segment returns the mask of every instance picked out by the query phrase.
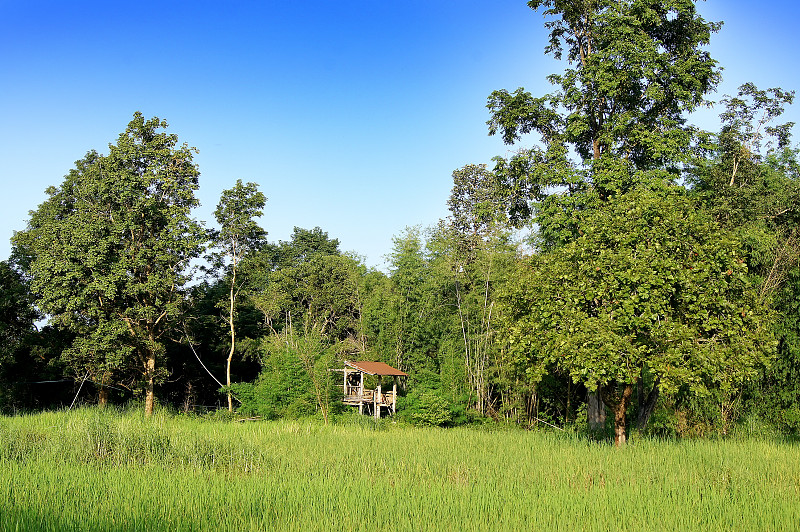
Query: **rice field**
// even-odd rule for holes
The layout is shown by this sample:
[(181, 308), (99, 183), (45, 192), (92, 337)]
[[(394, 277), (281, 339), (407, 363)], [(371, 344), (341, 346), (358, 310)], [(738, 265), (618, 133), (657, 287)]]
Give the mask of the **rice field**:
[(308, 530), (364, 531), (369, 530), (800, 530), (800, 450), (795, 443), (770, 440), (635, 441), (622, 450), (565, 433), (475, 429), (424, 429), (370, 422), (325, 426), (315, 421), (233, 423), (159, 413), (151, 419), (111, 409), (84, 409), (75, 411), (0, 418), (0, 531), (71, 530), (185, 530), (189, 531)]

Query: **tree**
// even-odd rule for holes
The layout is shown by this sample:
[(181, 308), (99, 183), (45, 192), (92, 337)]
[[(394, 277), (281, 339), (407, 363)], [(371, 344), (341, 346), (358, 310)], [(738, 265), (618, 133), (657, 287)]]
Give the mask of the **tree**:
[(547, 144), (570, 144), (583, 160), (596, 160), (608, 155), (625, 158), (639, 168), (670, 167), (680, 159), (679, 150), (688, 146), (692, 130), (686, 126), (684, 115), (704, 103), (704, 95), (713, 89), (719, 77), (715, 62), (701, 47), (709, 43), (710, 34), (718, 30), (721, 24), (705, 22), (696, 12), (693, 0), (593, 0), (582, 2), (563, 0), (532, 0), (527, 3), (533, 9), (545, 8), (544, 15), (556, 17), (545, 25), (551, 32), (546, 52), (561, 60), (565, 47), (569, 68), (561, 75), (550, 75), (549, 80), (560, 88), (560, 92), (536, 99), (520, 88), (512, 95), (505, 90), (495, 91), (489, 98), (490, 134), (501, 132), (505, 143), (513, 143), (524, 133), (539, 132)]
[(492, 210), (488, 203), (486, 212), (475, 205), (487, 197), (481, 191), (489, 188), (484, 179), (487, 174), (484, 167), (475, 165), (454, 172), (454, 190), (450, 200), (453, 217), (424, 232), (419, 227), (409, 228), (393, 239), (394, 246), (390, 257), (390, 276), (383, 282), (370, 284), (364, 307), (364, 326), (370, 345), (387, 362), (409, 372), (409, 392), (402, 404), (412, 417), (431, 408), (431, 413), (446, 404), (448, 418), (453, 423), (463, 423), (473, 414), (498, 416), (501, 393), (496, 393), (496, 357), (498, 344), (495, 340), (497, 318), (496, 287), (503, 282), (518, 251), (507, 232), (497, 228), (495, 222), (482, 214)]
[(788, 147), (793, 123), (773, 124), (774, 120), (783, 114), (785, 105), (793, 103), (794, 93), (775, 88), (762, 91), (750, 82), (740, 86), (737, 96), (724, 98), (725, 109), (721, 114), (722, 128), (718, 135), (709, 135), (708, 156), (696, 159), (691, 169), (690, 180), (693, 191), (723, 226), (736, 232), (749, 249), (748, 261), (755, 272), (763, 278), (762, 292), (765, 296), (780, 286), (800, 256), (800, 245), (797, 224), (800, 219), (800, 167), (797, 160), (797, 151)]
[(19, 398), (17, 380), (27, 380), (27, 371), (32, 367), (30, 353), (36, 330), (35, 321), (40, 318), (33, 305), (33, 299), (26, 281), (19, 271), (8, 261), (0, 261), (0, 411), (9, 406), (18, 404)]
[[(537, 243), (542, 251), (552, 250), (578, 237), (577, 214), (595, 208), (614, 195), (624, 193), (643, 181), (676, 179), (692, 155), (697, 131), (686, 123), (686, 114), (705, 104), (705, 95), (715, 87), (720, 75), (716, 63), (703, 48), (722, 24), (707, 22), (697, 14), (693, 0), (593, 0), (578, 2), (566, 0), (530, 0), (527, 5), (536, 11), (543, 8), (551, 38), (544, 52), (568, 63), (564, 72), (547, 78), (558, 90), (538, 98), (523, 89), (494, 91), (488, 99), (490, 136), (499, 133), (507, 144), (515, 144), (525, 133), (539, 134), (540, 145), (522, 149), (509, 159), (497, 157), (494, 170), (499, 196), (504, 198), (511, 223), (521, 224), (533, 219), (538, 230)], [(589, 423), (598, 427), (605, 417), (595, 396), (589, 396)]]
[(785, 91), (779, 88), (760, 90), (752, 83), (746, 83), (739, 87), (739, 94), (735, 97), (725, 97), (722, 102), (726, 108), (720, 116), (723, 126), (718, 139), (722, 163), (729, 167), (730, 179), (727, 186), (733, 187), (736, 182), (738, 170), (742, 164), (756, 164), (762, 160), (761, 147), (765, 138), (775, 140), (777, 149), (782, 149), (788, 146), (793, 122), (775, 125), (769, 124), (775, 119), (783, 114), (785, 105), (793, 103), (795, 91)]
[[(249, 266), (258, 271), (253, 274), (269, 275), (268, 273), (286, 267), (293, 267), (318, 254), (333, 255), (340, 255), (339, 240), (335, 238), (329, 238), (328, 233), (317, 227), (311, 230), (298, 227), (294, 227), (293, 232), (289, 241), (281, 241), (275, 244), (271, 243), (266, 244), (249, 262)], [(266, 279), (261, 279), (255, 282), (262, 284), (266, 283)]]
[[(262, 215), (266, 199), (263, 193), (258, 191), (258, 185), (254, 183), (242, 184), (242, 180), (237, 180), (236, 185), (231, 189), (224, 190), (215, 212), (215, 217), (221, 229), (213, 235), (213, 240), (220, 250), (220, 259), (227, 259), (227, 277), (229, 285), (226, 320), (230, 335), (230, 347), (226, 363), (226, 383), (229, 388), (231, 384), (231, 365), (236, 346), (236, 330), (235, 326), (236, 300), (242, 285), (236, 278), (241, 263), (249, 252), (259, 249), (263, 244), (266, 233), (254, 219)], [(233, 397), (228, 389), (228, 410), (233, 412)]]
[[(440, 223), (428, 247), (436, 247), (438, 262), (445, 267), (444, 277), (449, 288), (447, 295), (456, 311), (462, 345), (465, 379), (468, 383), (470, 402), (480, 413), (497, 417), (498, 411), (491, 374), (497, 376), (498, 344), (495, 340), (497, 317), (496, 294), (498, 286), (503, 284), (517, 256), (518, 247), (512, 240), (502, 202), (496, 187), (494, 174), (483, 165), (468, 165), (453, 172), (453, 187), (448, 203), (451, 213), (447, 220)], [(501, 390), (500, 396), (510, 397)]]
[(504, 221), (503, 203), (501, 199), (497, 197), (497, 191), (494, 174), (488, 170), (485, 164), (476, 165), (472, 164), (463, 167), (453, 172), (453, 187), (448, 202), (448, 206), (451, 213), (449, 220), (454, 229), (466, 239), (471, 236), (480, 237), (492, 233), (500, 221)]
[[(433, 234), (428, 246), (432, 253), (432, 267), (438, 270), (442, 293), (442, 301), (451, 312), (449, 329), (453, 342), (449, 346), (440, 348), (444, 357), (449, 348), (459, 351), (468, 399), (468, 405), (483, 415), (499, 416), (491, 377), (496, 366), (499, 345), (496, 340), (499, 309), (496, 304), (498, 287), (504, 283), (517, 258), (517, 247), (507, 231), (492, 224), (484, 229), (480, 238), (473, 234), (461, 234), (457, 227), (442, 223)], [(446, 360), (441, 360), (442, 370), (446, 368)]]
[[(516, 286), (507, 300), (509, 344), (519, 357), (528, 356), (531, 372), (541, 375), (551, 364), (562, 368), (590, 390), (600, 390), (600, 396), (614, 416), (615, 442), (618, 446), (626, 441), (626, 413), (637, 387), (647, 399), (646, 416), (660, 393), (674, 393), (684, 385), (701, 394), (713, 385), (727, 391), (756, 375), (773, 353), (769, 310), (760, 300), (737, 241), (720, 227), (678, 188), (651, 189), (642, 187), (608, 201), (600, 208), (587, 212), (579, 221), (580, 236), (552, 252), (538, 256), (522, 268)], [(639, 417), (640, 428), (647, 421)]]
[(393, 342), (392, 364), (405, 371), (413, 368), (417, 370), (434, 368), (430, 363), (436, 350), (435, 335), (431, 329), (436, 322), (433, 311), (439, 304), (439, 290), (425, 255), (424, 239), (419, 227), (405, 228), (401, 235), (393, 237), (393, 249), (388, 257), (390, 265), (390, 278), (392, 282), (392, 296), (389, 301), (392, 308), (391, 319)]
[(788, 147), (793, 123), (775, 124), (794, 97), (794, 92), (775, 88), (760, 90), (750, 82), (740, 87), (736, 96), (726, 96), (722, 101), (725, 106), (721, 116), (722, 128), (718, 134), (709, 136), (707, 156), (697, 159), (691, 170), (692, 191), (722, 226), (734, 232), (743, 244), (749, 269), (760, 282), (760, 297), (771, 304), (778, 314), (773, 326), (779, 340), (777, 358), (759, 381), (745, 390), (753, 411), (792, 430), (800, 426), (800, 397), (795, 384), (798, 371), (798, 341), (796, 331), (798, 316), (797, 266), (800, 261), (800, 234), (797, 229), (800, 218), (800, 165), (797, 158), (798, 150)]
[(792, 177), (798, 170), (793, 151), (788, 146), (793, 123), (773, 124), (774, 120), (783, 114), (784, 106), (792, 103), (795, 94), (775, 87), (762, 92), (752, 82), (740, 86), (737, 96), (722, 99), (725, 109), (720, 116), (722, 127), (717, 135), (708, 135), (706, 156), (694, 159), (689, 176), (691, 186), (723, 226), (733, 229), (754, 224), (769, 225), (773, 228), (780, 225), (794, 225), (800, 192)]
[[(93, 367), (112, 364), (115, 369), (126, 370), (132, 365), (144, 382), (146, 415), (152, 415), (155, 399), (155, 384), (164, 372), (158, 365), (164, 351), (163, 342), (180, 310), (183, 300), (181, 289), (188, 280), (189, 261), (200, 255), (206, 234), (189, 213), (199, 203), (193, 194), (198, 187), (199, 172), (192, 159), (193, 148), (178, 145), (177, 135), (161, 132), (168, 124), (158, 118), (146, 119), (138, 111), (105, 157), (92, 150), (67, 174), (61, 186), (47, 189), (48, 199), (31, 213), (26, 230), (16, 233), (13, 240), (17, 255), (23, 257), (38, 308), (50, 317), (53, 324), (76, 333), (79, 340), (71, 347), (84, 355)], [(90, 343), (79, 339), (93, 338)]]

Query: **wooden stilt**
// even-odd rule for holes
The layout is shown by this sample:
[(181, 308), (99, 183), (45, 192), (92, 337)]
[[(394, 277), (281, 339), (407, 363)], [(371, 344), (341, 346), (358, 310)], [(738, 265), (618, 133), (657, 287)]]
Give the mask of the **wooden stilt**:
[(376, 419), (380, 418), (380, 409), (382, 401), (382, 391), (380, 379), (380, 375), (375, 396), (375, 417)]
[(393, 388), (392, 403), (391, 407), (392, 411), (392, 415), (396, 414), (396, 410), (397, 388), (397, 376), (394, 376), (393, 381)]

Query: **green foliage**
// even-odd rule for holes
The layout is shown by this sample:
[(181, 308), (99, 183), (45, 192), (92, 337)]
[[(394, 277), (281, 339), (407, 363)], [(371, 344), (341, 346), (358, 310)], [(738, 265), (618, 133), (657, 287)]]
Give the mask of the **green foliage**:
[[(418, 228), (408, 229), (395, 239), (394, 251), (391, 256), (390, 276), (382, 297), (388, 310), (382, 316), (382, 331), (390, 331), (395, 341), (384, 350), (387, 361), (414, 375), (432, 372), (441, 376), (437, 391), (447, 402), (454, 418), (463, 421), (470, 419), (475, 410), (480, 416), (493, 412), (498, 398), (494, 394), (497, 373), (496, 362), (495, 325), (497, 318), (495, 299), (496, 286), (504, 281), (516, 257), (517, 247), (508, 234), (487, 221), (469, 221), (476, 215), (470, 203), (476, 200), (470, 193), (459, 197), (461, 222), (442, 222), (426, 235)], [(409, 383), (409, 409), (418, 402), (414, 397), (416, 386), (413, 378)], [(475, 176), (464, 175), (461, 185), (466, 188), (474, 186), (468, 181)]]
[(759, 380), (751, 385), (745, 392), (744, 400), (747, 411), (778, 426), (787, 433), (800, 434), (800, 270), (794, 268), (788, 273), (786, 283), (781, 287), (775, 300), (775, 306), (780, 314), (774, 326), (779, 340), (777, 358), (764, 372)]
[(417, 371), (436, 368), (436, 339), (442, 326), (438, 311), (441, 303), (441, 292), (436, 274), (430, 267), (429, 259), (426, 255), (425, 243), (421, 228), (406, 228), (404, 233), (393, 239), (393, 252), (389, 255), (392, 290), (390, 303), (392, 312), (394, 344), (391, 348), (391, 360), (400, 370), (413, 369)]
[(797, 267), (800, 254), (797, 226), (800, 216), (800, 171), (796, 151), (787, 147), (793, 123), (774, 124), (794, 97), (794, 93), (775, 88), (762, 91), (750, 82), (741, 86), (737, 96), (724, 98), (725, 109), (720, 117), (723, 124), (720, 133), (709, 137), (707, 157), (697, 160), (692, 172), (692, 191), (724, 227), (730, 228), (742, 243), (748, 268), (759, 286), (760, 298), (774, 307), (776, 318), (769, 324), (779, 342), (777, 357), (756, 382), (750, 384), (736, 405), (736, 412), (765, 419), (788, 432), (797, 432), (800, 427), (796, 420), (800, 396), (796, 384), (800, 373), (797, 354), (797, 329), (799, 308), (797, 302)]
[(451, 222), (456, 231), (464, 235), (483, 235), (492, 230), (497, 223), (504, 220), (504, 216), (502, 199), (498, 197), (494, 174), (488, 170), (485, 164), (479, 165), (468, 165), (453, 172), (453, 188), (448, 203), (451, 214)]
[(258, 189), (258, 184), (250, 182), (244, 185), (239, 178), (233, 188), (224, 190), (214, 214), (220, 229), (213, 235), (215, 244), (220, 247), (225, 257), (229, 259), (231, 267), (235, 267), (248, 251), (259, 249), (267, 233), (254, 220), (263, 214), (266, 197)]
[(548, 78), (558, 91), (536, 98), (521, 87), (512, 93), (504, 89), (495, 91), (488, 98), (490, 135), (500, 134), (506, 144), (514, 144), (527, 133), (539, 134), (541, 145), (519, 150), (510, 159), (495, 157), (496, 197), (503, 198), (511, 223), (522, 224), (533, 216), (537, 225), (542, 249), (551, 249), (577, 237), (574, 216), (614, 194), (627, 191), (643, 179), (674, 179), (692, 156), (695, 130), (686, 124), (685, 115), (705, 103), (704, 96), (715, 88), (720, 70), (703, 48), (720, 25), (704, 21), (696, 12), (694, 2), (679, 0), (664, 2), (641, 0), (579, 2), (534, 0), (527, 3), (534, 10), (543, 9), (551, 34), (545, 52), (568, 63), (563, 73)]
[(413, 373), (407, 383), (407, 393), (398, 397), (397, 408), (399, 418), (413, 425), (422, 426), (457, 426), (474, 422), (479, 417), (475, 411), (469, 409), (472, 405), (471, 397), (465, 393), (458, 395), (453, 388), (451, 383), (443, 382), (443, 376), (431, 370), (421, 370)]
[(21, 347), (30, 333), (34, 331), (34, 323), (39, 316), (32, 304), (32, 298), (28, 288), (20, 273), (13, 268), (7, 261), (1, 261), (0, 266), (0, 369), (13, 357), (15, 352)]
[(358, 337), (360, 308), (359, 283), (365, 269), (355, 258), (338, 253), (338, 240), (330, 240), (327, 235), (318, 228), (312, 231), (295, 228), (292, 241), (264, 247), (247, 267), (261, 270), (259, 276), (252, 279), (249, 295), (253, 304), (263, 315), (265, 321), (274, 332), (287, 328), (290, 323), (298, 330), (316, 327), (324, 335), (336, 340)]
[(400, 324), (396, 314), (399, 297), (395, 291), (391, 278), (380, 271), (373, 270), (368, 272), (360, 279), (359, 292), (361, 299), (361, 312), (360, 316), (363, 327), (362, 331), (367, 343), (368, 352), (377, 360), (386, 362), (395, 367), (401, 366), (397, 359), (398, 349), (402, 345), (400, 341), (402, 337), (399, 331)]
[(327, 422), (329, 415), (342, 411), (341, 392), (330, 370), (338, 365), (337, 350), (340, 346), (328, 344), (318, 331), (310, 330), (301, 335), (290, 330), (264, 338), (260, 347), (262, 366), (262, 371), (255, 383), (234, 384), (230, 387), (241, 403), (238, 412), (243, 415), (261, 416), (268, 419), (305, 417), (319, 412)]
[(409, 391), (405, 395), (398, 398), (397, 409), (401, 418), (415, 425), (426, 426), (444, 426), (450, 423), (452, 419), (448, 402), (442, 395), (440, 378), (437, 372), (429, 370), (419, 370), (410, 377), (408, 384)]
[(445, 426), (451, 423), (452, 417), (448, 402), (438, 394), (431, 392), (418, 393), (420, 394), (415, 393), (404, 402), (403, 407), (409, 410), (407, 415), (415, 425), (426, 426)]
[(318, 227), (310, 230), (298, 227), (294, 227), (290, 241), (281, 241), (276, 244), (265, 244), (251, 259), (251, 266), (259, 270), (264, 274), (286, 267), (294, 267), (316, 255), (341, 255), (338, 239), (331, 239), (328, 234)]
[[(223, 191), (215, 212), (215, 217), (220, 227), (218, 231), (211, 231), (211, 240), (216, 249), (209, 257), (218, 275), (222, 275), (217, 283), (225, 286), (225, 297), (218, 297), (217, 306), (222, 309), (225, 316), (226, 327), (231, 335), (230, 348), (235, 349), (235, 332), (239, 330), (240, 312), (253, 314), (253, 309), (237, 300), (240, 293), (249, 294), (265, 272), (258, 271), (261, 266), (257, 258), (259, 253), (266, 245), (266, 232), (259, 225), (255, 219), (262, 216), (266, 198), (258, 189), (258, 185), (254, 183), (244, 184), (238, 179), (234, 187)], [(244, 321), (254, 321), (252, 316), (244, 316)]]
[(722, 100), (726, 110), (720, 115), (723, 126), (718, 138), (721, 150), (733, 159), (732, 163), (736, 164), (759, 157), (764, 139), (774, 138), (776, 149), (782, 149), (788, 146), (791, 134), (792, 122), (776, 125), (770, 123), (783, 114), (785, 105), (790, 105), (794, 99), (794, 91), (785, 91), (779, 88), (772, 88), (760, 91), (751, 81), (740, 86), (736, 97), (728, 96)]
[(268, 350), (268, 346), (262, 346), (262, 370), (255, 383), (233, 383), (230, 388), (241, 403), (237, 411), (242, 416), (260, 416), (266, 419), (295, 418), (313, 415), (316, 410), (312, 383), (301, 362), (295, 353), (287, 349)]
[[(707, 142), (707, 157), (695, 159), (691, 174), (691, 181), (694, 190), (723, 226), (739, 230), (746, 239), (751, 232), (761, 235), (795, 225), (799, 219), (800, 189), (797, 152), (787, 147), (792, 124), (771, 125), (784, 112), (784, 106), (792, 102), (794, 94), (780, 89), (759, 90), (751, 82), (741, 86), (738, 96), (724, 98), (725, 110), (720, 116), (723, 125), (719, 134), (711, 136)], [(769, 234), (761, 245), (762, 249), (773, 244)], [(761, 150), (766, 140), (767, 151)]]
[[(63, 346), (59, 345), (59, 338), (49, 326), (39, 330), (34, 323), (41, 317), (33, 305), (34, 298), (30, 292), (27, 281), (16, 267), (7, 261), (1, 261), (0, 266), (0, 412), (23, 410), (40, 406), (50, 402), (51, 398), (44, 394), (32, 394), (30, 382), (60, 378), (60, 368), (55, 360)], [(52, 394), (52, 399), (57, 400), (56, 394)]]
[(672, 409), (662, 406), (655, 409), (642, 435), (664, 439), (673, 439), (680, 436), (679, 429), (679, 421), (676, 412)]
[[(779, 89), (759, 90), (752, 84), (743, 85), (737, 98), (726, 98), (722, 132), (714, 137), (689, 126), (685, 115), (702, 105), (719, 80), (719, 67), (704, 48), (721, 24), (707, 22), (695, 12), (695, 2), (638, 0), (587, 2), (531, 0), (528, 7), (544, 12), (551, 38), (545, 52), (568, 63), (563, 73), (548, 77), (558, 91), (538, 98), (523, 90), (493, 92), (489, 98), (489, 131), (512, 145), (528, 133), (538, 134), (541, 144), (495, 160), (495, 196), (503, 199), (511, 223), (534, 222), (538, 231), (535, 243), (542, 255), (533, 261), (519, 282), (531, 285), (521, 289), (553, 301), (537, 309), (509, 309), (531, 328), (513, 328), (505, 365), (513, 370), (509, 381), (535, 383), (559, 367), (618, 407), (615, 415), (622, 424), (634, 384), (639, 391), (639, 424), (659, 394), (641, 394), (643, 386), (674, 393), (682, 387), (712, 396), (726, 428), (738, 408), (741, 387), (769, 357), (773, 333), (767, 306), (800, 256), (796, 231), (797, 180), (789, 177), (797, 167), (789, 150), (760, 155), (761, 142), (771, 135), (780, 149), (787, 145), (791, 124), (772, 125), (795, 94)], [(676, 205), (670, 197), (649, 216), (636, 207), (642, 189), (658, 190), (675, 182), (687, 170), (704, 204), (729, 233), (723, 236), (699, 227), (667, 227), (675, 214), (692, 219), (691, 207)], [(686, 368), (685, 353), (700, 354), (697, 367)], [(636, 222), (624, 222), (625, 216), (655, 224), (651, 232)], [(692, 268), (692, 280), (679, 276), (680, 268)], [(707, 248), (693, 256), (680, 246)], [(580, 310), (565, 322), (564, 309)], [(735, 282), (719, 286), (719, 274)], [(632, 207), (619, 209), (627, 200)]]
[(32, 304), (32, 297), (21, 274), (17, 271), (6, 261), (1, 261), (0, 266), (0, 389), (0, 410), (5, 410), (7, 406), (15, 404), (14, 397), (16, 391), (13, 381), (21, 375), (16, 364), (23, 361), (31, 347), (35, 331), (34, 322), (39, 316)]

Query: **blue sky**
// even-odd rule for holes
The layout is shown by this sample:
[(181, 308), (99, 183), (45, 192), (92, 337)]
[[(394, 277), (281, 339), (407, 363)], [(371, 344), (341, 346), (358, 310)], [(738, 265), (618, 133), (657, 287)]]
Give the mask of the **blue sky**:
[[(319, 227), (340, 240), (342, 249), (363, 255), (369, 266), (381, 266), (395, 236), (408, 225), (432, 225), (445, 215), (453, 170), (466, 164), (486, 162), (509, 151), (498, 138), (487, 137), (485, 100), (493, 89), (524, 87), (537, 95), (549, 91), (545, 76), (563, 67), (542, 54), (547, 36), (541, 15), (528, 9), (523, 0), (379, 0), (127, 2), (0, 0), (0, 182), (0, 259), (9, 256), (12, 231), (24, 229), (28, 213), (44, 200), (46, 187), (59, 184), (74, 162), (92, 148), (105, 153), (136, 111), (166, 119), (181, 141), (200, 149), (196, 159), (201, 172), (198, 218), (209, 222), (221, 192), (239, 179), (256, 182), (269, 199), (261, 222), (272, 240), (288, 239), (293, 227)], [(725, 20), (723, 31), (714, 36), (710, 51), (725, 69), (717, 98), (749, 80), (761, 87), (800, 88), (795, 46), (800, 8), (792, 1), (710, 0), (697, 7), (707, 20)], [(714, 128), (715, 110), (696, 117), (703, 127)], [(800, 122), (797, 104), (788, 117)]]

